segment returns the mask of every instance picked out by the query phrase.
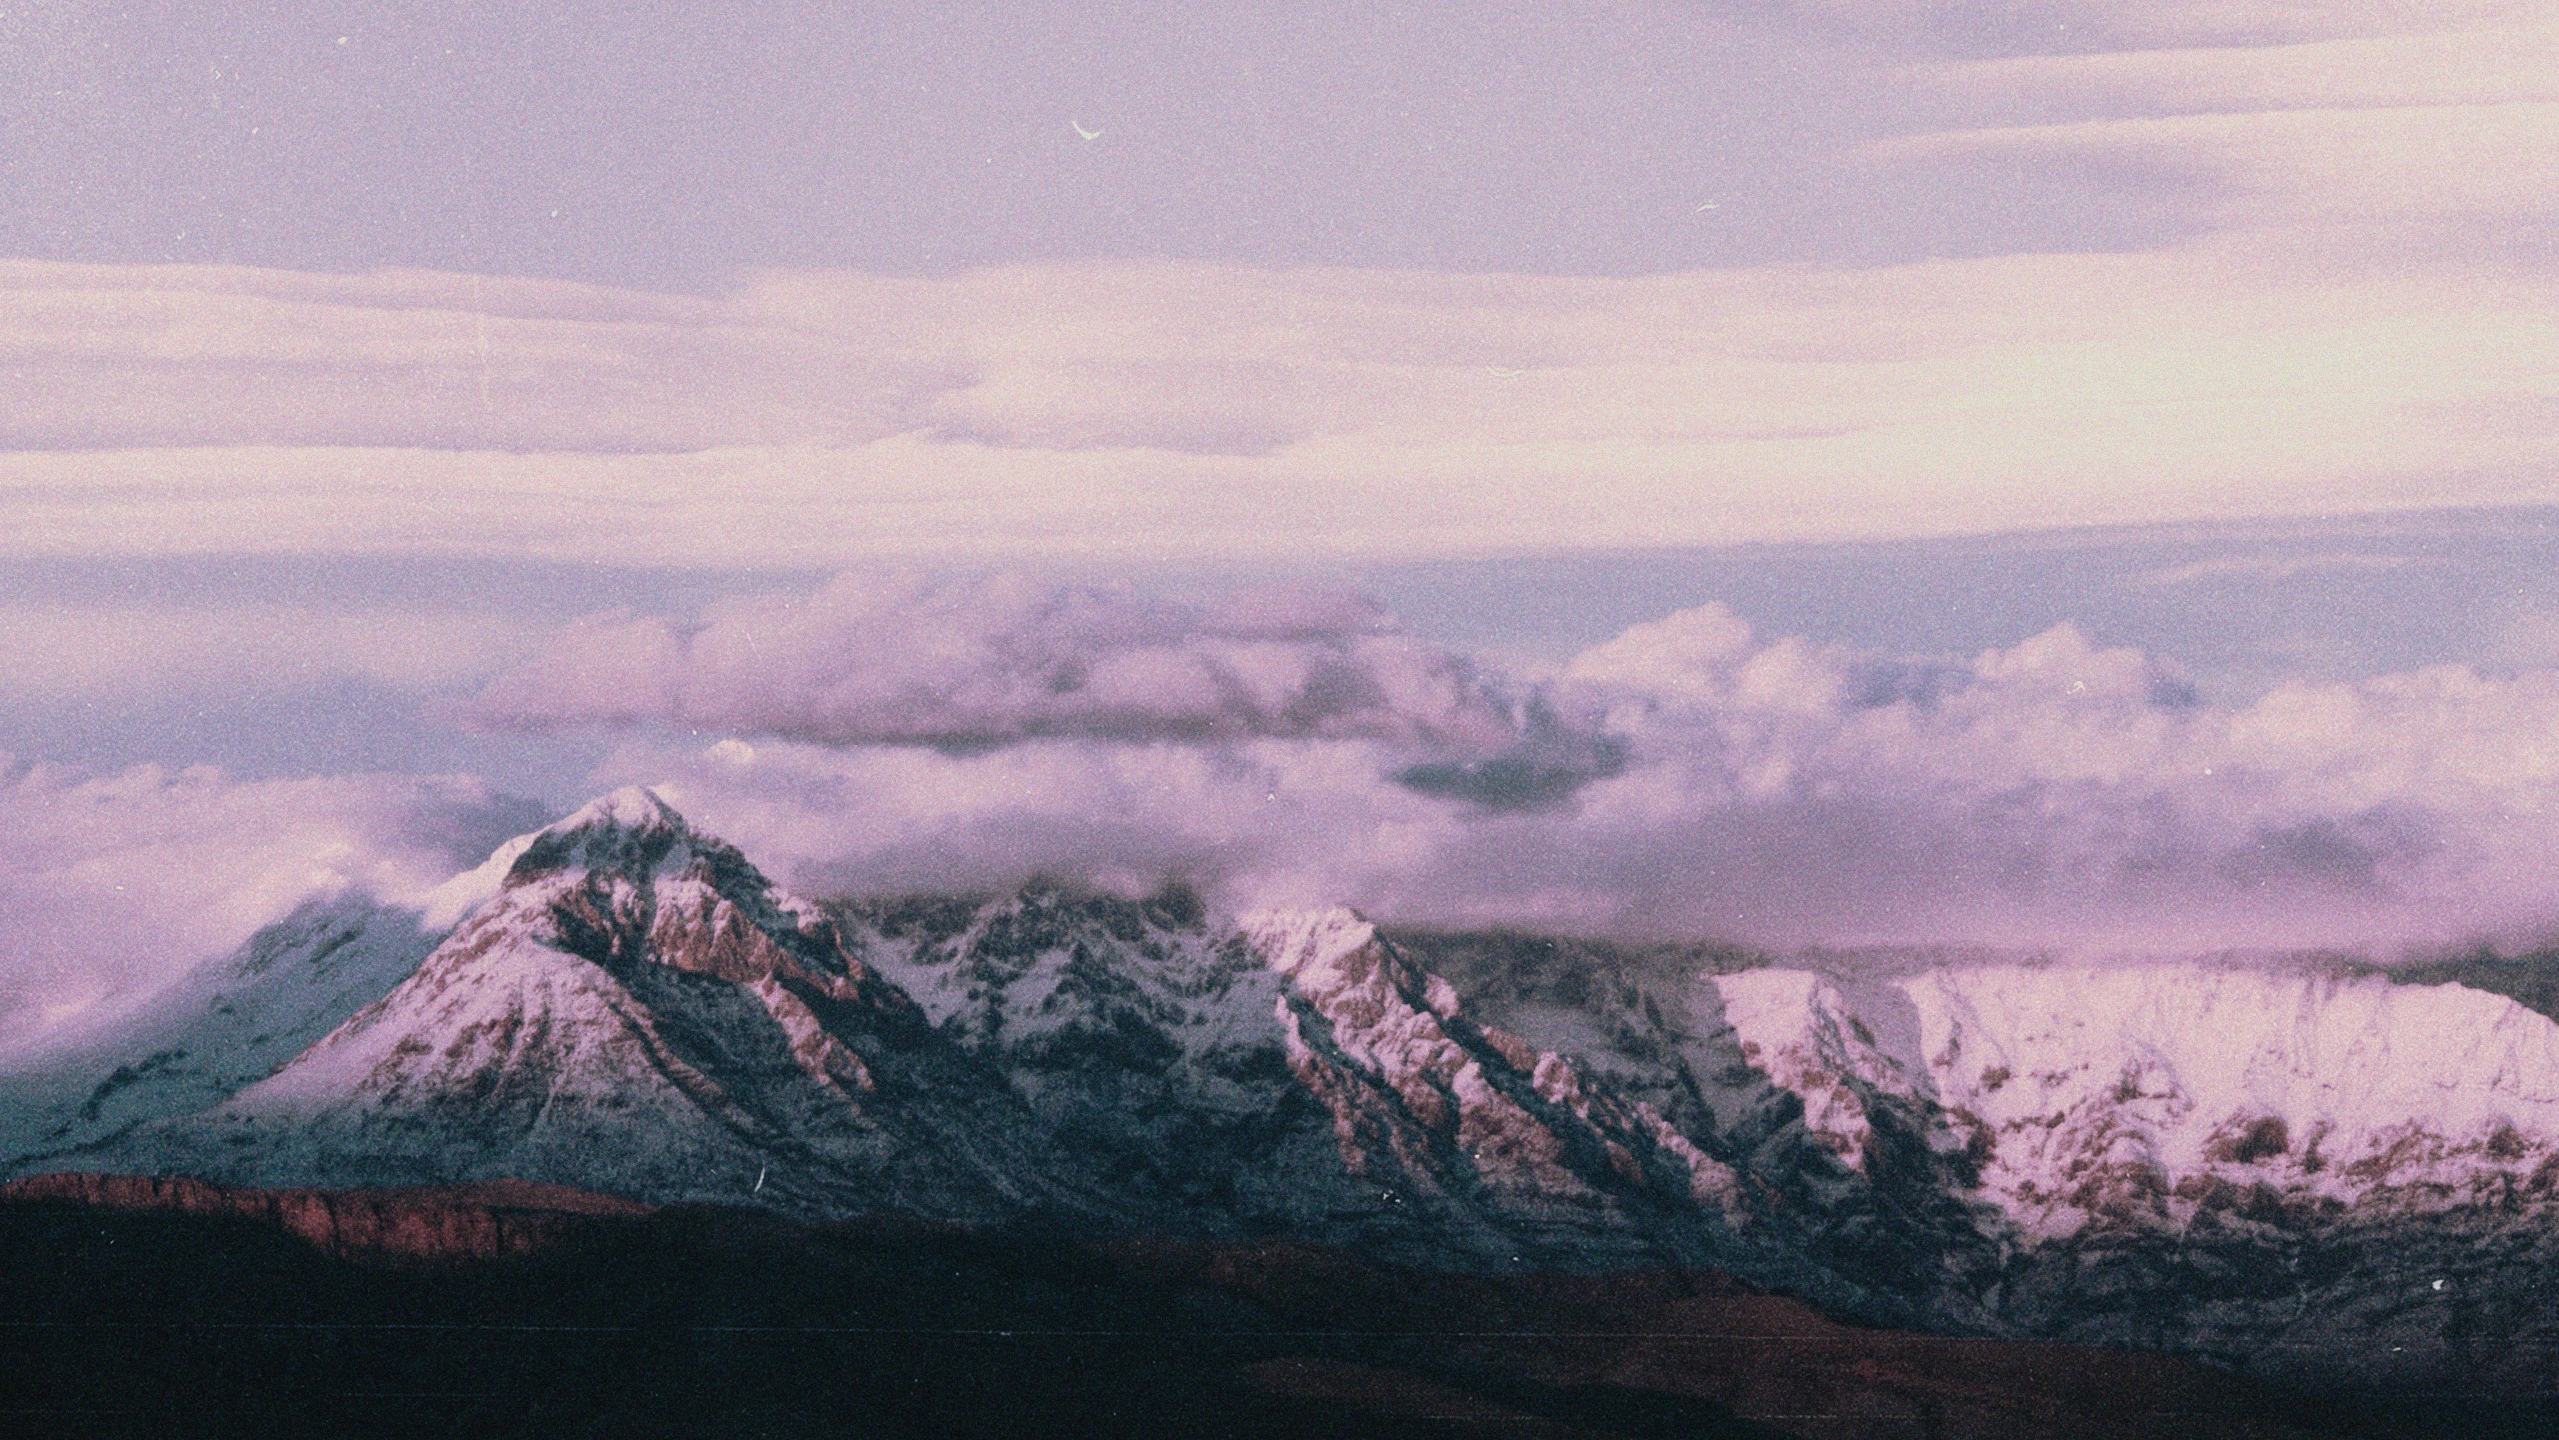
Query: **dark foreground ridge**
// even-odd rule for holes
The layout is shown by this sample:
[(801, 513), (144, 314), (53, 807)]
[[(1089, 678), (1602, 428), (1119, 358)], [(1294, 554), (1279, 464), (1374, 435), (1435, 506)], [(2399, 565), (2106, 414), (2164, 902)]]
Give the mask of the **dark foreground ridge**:
[(1492, 1276), (1405, 1271), (1304, 1244), (1085, 1243), (1072, 1237), (879, 1220), (814, 1226), (713, 1206), (649, 1207), (564, 1188), (507, 1183), (392, 1190), (245, 1190), (179, 1179), (68, 1175), (0, 1186), (0, 1411), (12, 1433), (64, 1436), (879, 1436), (1914, 1437), (2105, 1440), (2109, 1437), (2367, 1437), (2489, 1433), (2470, 1415), (2429, 1431), (2168, 1357), (2074, 1346), (1944, 1338), (1859, 1328), (1708, 1271)]

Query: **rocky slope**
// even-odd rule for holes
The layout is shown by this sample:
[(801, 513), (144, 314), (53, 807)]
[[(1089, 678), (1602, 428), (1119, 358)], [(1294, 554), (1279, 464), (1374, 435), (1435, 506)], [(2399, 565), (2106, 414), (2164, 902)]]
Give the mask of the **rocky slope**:
[(2559, 1026), (2509, 1000), (2462, 988), (2237, 967), (2059, 966), (1945, 969), (1863, 987), (1805, 972), (1763, 971), (1713, 981), (1746, 1056), (1804, 1101), (1807, 1128), (1853, 1157), (1882, 1109), (1941, 1130), (1976, 1159), (1977, 1195), (1997, 1205), (2013, 1252), (1997, 1314), (2027, 1332), (2164, 1345), (2270, 1367), (2355, 1365), (2369, 1372), (2539, 1367), (2559, 1316), (2539, 1300), (2559, 1231)]
[(1421, 971), (1349, 911), (1253, 916), (1233, 925), (1214, 922), (1182, 895), (1138, 903), (1036, 888), (984, 904), (844, 905), (836, 913), (865, 963), (912, 995), (942, 1035), (994, 1069), (1069, 1146), (1184, 1207), (1189, 1226), (1209, 1234), (1307, 1234), (1411, 1258), (1507, 1267), (1730, 1257), (1746, 1208), (1736, 1176), (1646, 1104), (1589, 1081), (1575, 1061), (1469, 1019), (1448, 983)]

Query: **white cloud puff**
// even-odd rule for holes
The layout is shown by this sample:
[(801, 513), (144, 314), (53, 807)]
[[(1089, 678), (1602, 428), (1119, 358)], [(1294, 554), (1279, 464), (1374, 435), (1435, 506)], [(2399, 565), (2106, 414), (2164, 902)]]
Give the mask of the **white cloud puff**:
[[(851, 576), (812, 594), (732, 604), (697, 626), (629, 615), (586, 621), (483, 697), (521, 723), (633, 727), (595, 781), (662, 783), (681, 809), (801, 887), (818, 893), (987, 890), (1041, 875), (1133, 892), (1181, 879), (1232, 905), (1352, 903), (1390, 920), (1734, 939), (1767, 944), (1946, 941), (2107, 949), (2331, 944), (2387, 954), (2402, 944), (2546, 941), (2559, 909), (2559, 673), (2442, 667), (2351, 682), (2283, 685), (2246, 704), (2208, 703), (2166, 662), (2060, 627), (1973, 656), (1896, 659), (1758, 633), (1713, 605), (1633, 627), (1531, 685), (1404, 645), (1356, 596), (1295, 589), (1185, 605), (1009, 578), (963, 583)], [(146, 767), (96, 779), (19, 766), (0, 773), (0, 1036), (224, 949), (302, 900), (348, 887), (412, 896), (543, 817), (472, 782), (380, 776), (261, 782)], [(676, 748), (651, 737), (670, 724), (712, 732)]]

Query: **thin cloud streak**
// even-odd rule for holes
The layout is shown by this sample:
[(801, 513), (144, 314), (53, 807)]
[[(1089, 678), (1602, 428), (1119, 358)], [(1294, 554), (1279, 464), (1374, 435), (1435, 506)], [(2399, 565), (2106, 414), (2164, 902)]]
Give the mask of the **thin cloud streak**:
[(1863, 157), (1881, 170), (1990, 159), (2055, 172), (2103, 168), (2173, 178), (2201, 216), (2224, 237), (2283, 226), (2300, 229), (2332, 257), (2363, 251), (2461, 257), (2526, 245), (2547, 229), (2559, 184), (2559, 10), (2545, 4), (2434, 7), (2392, 15), (2359, 6), (2352, 15), (2309, 7), (2131, 7), (2118, 16), (2138, 36), (2145, 20), (2167, 21), (2172, 44), (2097, 45), (2082, 52), (1910, 66), (1902, 78), (1936, 105), (1940, 125), (1873, 141)]
[[(2396, 511), (2559, 499), (2559, 440), (2544, 421), (2559, 397), (2559, 331), (2541, 280), (2481, 264), (2359, 265), (2279, 237), (2149, 254), (2009, 257), (1854, 271), (1772, 269), (1605, 281), (1352, 272), (1260, 272), (1153, 263), (1021, 268), (932, 281), (775, 274), (716, 304), (526, 284), (480, 335), (471, 277), (399, 275), (322, 284), (305, 276), (155, 271), (141, 290), (47, 275), (0, 293), (0, 323), (15, 327), (16, 452), (0, 453), (0, 554), (68, 559), (198, 554), (418, 553), (671, 566), (834, 566), (878, 558), (1387, 556), (1960, 534), (2055, 526)], [(219, 347), (168, 338), (220, 331)]]

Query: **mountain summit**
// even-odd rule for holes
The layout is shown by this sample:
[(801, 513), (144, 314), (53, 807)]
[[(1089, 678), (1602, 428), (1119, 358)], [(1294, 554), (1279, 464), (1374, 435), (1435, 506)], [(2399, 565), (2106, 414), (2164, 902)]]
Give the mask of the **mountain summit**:
[(1072, 1172), (1001, 1085), (938, 1044), (907, 997), (846, 954), (826, 916), (775, 889), (736, 849), (696, 831), (653, 792), (628, 788), (516, 843), (500, 884), (407, 978), (271, 1074), (197, 1115), (147, 1123), (97, 1148), (88, 1161), (246, 1182), (344, 1185), (514, 1178), (566, 1182), (661, 1200), (759, 1197), (812, 1210), (912, 1209), (964, 1218), (1000, 1218), (1037, 1199), (1064, 1200), (1051, 1176)]

